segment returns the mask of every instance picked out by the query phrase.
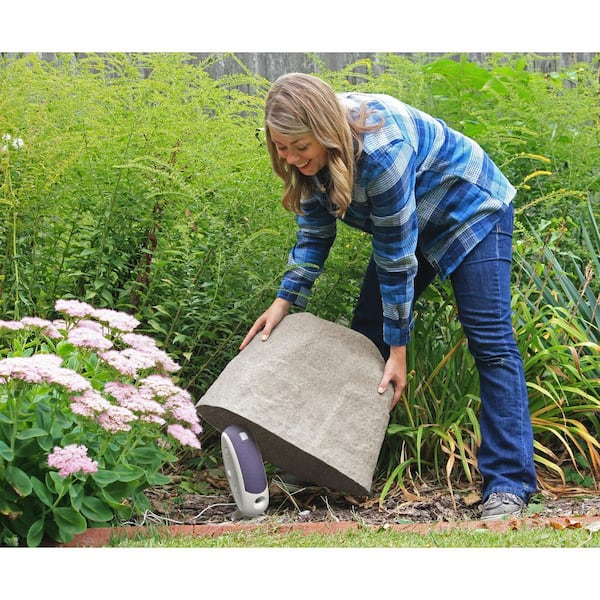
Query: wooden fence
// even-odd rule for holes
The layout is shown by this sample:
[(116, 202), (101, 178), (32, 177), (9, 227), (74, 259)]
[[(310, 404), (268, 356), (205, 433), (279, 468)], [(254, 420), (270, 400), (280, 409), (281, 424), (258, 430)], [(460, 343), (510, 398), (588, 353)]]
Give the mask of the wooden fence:
[[(271, 81), (287, 72), (295, 72), (318, 73), (320, 63), (330, 70), (339, 70), (362, 59), (369, 59), (376, 65), (378, 53), (344, 53), (340, 52), (320, 53), (283, 52), (279, 53), (267, 52), (245, 52), (232, 54), (191, 53), (198, 61), (212, 57), (211, 74), (217, 78), (227, 74), (241, 73), (245, 68)], [(598, 53), (537, 53), (531, 63), (533, 69), (543, 72), (558, 71), (578, 63), (598, 63), (600, 59), (600, 47)], [(429, 61), (444, 55), (439, 53), (397, 53), (397, 55), (419, 60)], [(467, 60), (483, 63), (490, 57), (490, 53), (466, 53)], [(43, 59), (52, 60), (56, 55), (52, 53), (38, 53)], [(18, 56), (19, 54), (4, 53), (5, 57)], [(74, 53), (76, 57), (85, 55), (82, 53)], [(377, 66), (373, 69), (377, 73)], [(459, 58), (457, 54), (452, 57)]]
[[(378, 53), (331, 53), (243, 53), (215, 55), (215, 61), (211, 68), (211, 74), (216, 77), (228, 74), (241, 72), (244, 66), (250, 71), (258, 74), (271, 81), (287, 72), (298, 72), (313, 73), (319, 71), (319, 63), (323, 64), (328, 70), (339, 70), (362, 59), (369, 59), (376, 65)], [(533, 69), (546, 73), (561, 70), (577, 63), (598, 63), (600, 53), (577, 53), (537, 53), (531, 64)], [(428, 53), (418, 54), (398, 53), (398, 55), (417, 60), (430, 61), (445, 55), (438, 53)], [(467, 60), (483, 63), (490, 57), (490, 53), (466, 53)], [(204, 59), (212, 55), (206, 53), (193, 55), (200, 59)], [(458, 54), (452, 56), (459, 58)]]

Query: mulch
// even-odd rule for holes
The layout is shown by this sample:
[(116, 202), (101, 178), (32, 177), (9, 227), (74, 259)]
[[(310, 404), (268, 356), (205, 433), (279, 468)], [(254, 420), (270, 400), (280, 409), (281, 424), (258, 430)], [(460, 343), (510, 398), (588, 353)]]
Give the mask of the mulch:
[[(382, 502), (379, 489), (375, 487), (371, 497), (356, 497), (333, 491), (326, 488), (287, 486), (276, 477), (271, 480), (269, 487), (269, 507), (262, 516), (249, 519), (256, 524), (269, 521), (275, 521), (280, 524), (318, 522), (355, 522), (362, 525), (382, 526), (393, 524), (480, 521), (481, 511), (480, 505), (481, 499), (477, 484), (451, 490), (446, 486), (421, 483), (418, 489), (397, 489), (387, 494)], [(234, 513), (236, 506), (225, 481), (211, 494), (184, 493), (174, 498), (168, 488), (157, 488), (146, 492), (154, 508), (141, 518), (148, 523), (190, 525), (225, 523), (239, 521)], [(531, 501), (528, 510), (528, 515), (547, 518), (600, 517), (600, 493), (584, 488), (560, 486), (553, 486), (539, 492)]]

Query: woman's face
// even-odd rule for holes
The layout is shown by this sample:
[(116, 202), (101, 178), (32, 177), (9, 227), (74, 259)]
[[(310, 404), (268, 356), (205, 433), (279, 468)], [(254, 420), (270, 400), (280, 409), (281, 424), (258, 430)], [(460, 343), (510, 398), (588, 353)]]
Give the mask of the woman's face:
[(303, 175), (310, 176), (314, 175), (328, 164), (328, 152), (325, 146), (320, 143), (312, 133), (303, 134), (298, 136), (286, 136), (269, 127), (269, 132), (271, 139), (275, 146), (279, 157), (290, 165), (296, 167)]

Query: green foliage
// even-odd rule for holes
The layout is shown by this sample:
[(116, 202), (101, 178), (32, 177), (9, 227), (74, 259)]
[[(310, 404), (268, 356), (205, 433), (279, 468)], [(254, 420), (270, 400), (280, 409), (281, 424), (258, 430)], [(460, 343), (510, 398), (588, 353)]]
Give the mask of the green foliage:
[[(177, 381), (199, 398), (234, 355), (248, 327), (274, 296), (294, 237), (294, 221), (279, 205), (280, 190), (259, 132), (267, 81), (238, 64), (242, 73), (217, 79), (208, 75), (217, 56), (200, 61), (186, 54), (59, 55), (52, 62), (30, 55), (0, 62), (0, 211), (0, 308), (5, 318), (20, 319), (25, 313), (53, 318), (55, 298), (76, 298), (136, 315), (142, 330), (181, 365)], [(535, 427), (537, 464), (563, 475), (567, 467), (597, 480), (597, 445), (590, 440), (600, 436), (596, 404), (600, 235), (598, 229), (600, 141), (597, 64), (581, 64), (557, 73), (542, 74), (532, 69), (534, 55), (495, 55), (484, 65), (449, 56), (432, 61), (383, 53), (374, 60), (361, 60), (333, 73), (315, 59), (318, 73), (338, 90), (353, 89), (389, 93), (444, 120), (474, 138), (488, 151), (517, 187), (515, 323), (526, 364)], [(411, 379), (405, 400), (395, 409), (379, 467), (388, 489), (434, 472), (445, 483), (476, 476), (479, 392), (476, 373), (457, 321), (449, 287), (436, 284), (418, 307), (419, 317), (409, 353)], [(370, 250), (369, 237), (342, 227), (323, 274), (315, 286), (309, 310), (332, 321), (348, 325)], [(11, 474), (15, 487), (21, 485), (18, 473)]]
[[(283, 533), (271, 524), (259, 525), (255, 529), (228, 532), (217, 536), (188, 536), (149, 531), (147, 535), (128, 538), (116, 536), (107, 546), (121, 548), (299, 548), (307, 549), (326, 548), (348, 549), (381, 548), (409, 549), (416, 548), (461, 549), (478, 548), (598, 548), (600, 544), (600, 535), (593, 524), (582, 526), (575, 518), (572, 527), (524, 527), (517, 524), (502, 530), (481, 527), (476, 529), (458, 526), (447, 530), (431, 527), (431, 531), (421, 532), (411, 531), (411, 524), (387, 526), (366, 526), (360, 523), (343, 530), (324, 533), (297, 531)], [(378, 579), (375, 588), (383, 594), (387, 593), (389, 581)], [(357, 582), (351, 581), (345, 586), (349, 596), (356, 593)], [(364, 593), (374, 593), (373, 581), (364, 582)], [(446, 582), (442, 581), (435, 592), (441, 595), (447, 592)], [(401, 558), (412, 557), (415, 565), (422, 565), (421, 558), (407, 553)], [(372, 558), (374, 569), (380, 564), (381, 553)], [(332, 590), (338, 595), (343, 588), (338, 580)], [(295, 565), (289, 573), (285, 573), (283, 582), (288, 581), (295, 571)], [(322, 564), (321, 553), (316, 553), (314, 566)], [(504, 556), (511, 556), (518, 562), (522, 555), (508, 552)], [(399, 555), (393, 552), (389, 566), (394, 565)], [(464, 561), (465, 554), (461, 552), (457, 561)], [(365, 560), (369, 553), (362, 553), (361, 561)], [(574, 562), (573, 568), (580, 566), (580, 562)], [(423, 575), (428, 567), (423, 566)], [(588, 590), (584, 586), (582, 593)], [(536, 582), (537, 590), (540, 582)]]
[[(493, 55), (488, 64), (479, 64), (459, 58), (444, 57), (423, 65), (418, 74), (407, 70), (406, 63), (396, 57), (382, 57), (386, 74), (374, 81), (386, 84), (379, 90), (398, 94), (404, 91), (397, 82), (402, 80), (407, 91), (400, 97), (420, 108), (443, 119), (452, 127), (475, 139), (494, 159), (518, 190), (515, 205), (533, 221), (554, 218), (567, 218), (591, 196), (600, 192), (600, 179), (597, 166), (600, 162), (600, 107), (597, 100), (600, 91), (596, 65), (587, 63), (574, 66), (559, 73), (542, 74), (531, 69), (534, 55), (502, 55)], [(576, 254), (582, 250), (575, 239), (570, 248)], [(406, 76), (411, 76), (411, 87), (406, 84)]]
[[(232, 355), (231, 338), (242, 333), (250, 318), (239, 319), (238, 314), (251, 314), (273, 294), (278, 273), (283, 268), (289, 226), (282, 226), (283, 208), (279, 212), (267, 155), (255, 133), (262, 120), (261, 101), (267, 83), (251, 74), (214, 80), (207, 73), (211, 60), (196, 65), (186, 54), (92, 56), (78, 59), (61, 55), (51, 64), (32, 55), (5, 63), (0, 70), (0, 109), (2, 130), (24, 138), (24, 147), (12, 153), (3, 169), (4, 201), (12, 208), (11, 221), (0, 223), (2, 246), (0, 292), (3, 315), (19, 318), (24, 312), (47, 316), (56, 297), (70, 297), (137, 313), (145, 330), (161, 337), (198, 386), (206, 386)], [(257, 95), (243, 94), (238, 88), (245, 83), (251, 83)], [(255, 269), (258, 257), (263, 269)]]
[[(581, 266), (580, 259), (569, 252), (562, 254), (563, 236), (548, 226), (540, 231), (531, 230), (528, 241), (517, 244), (516, 258), (519, 268), (514, 305), (518, 316), (517, 333), (526, 368), (538, 461), (565, 479), (563, 464), (582, 475), (581, 469), (592, 476), (597, 483), (600, 472), (600, 329), (600, 293), (594, 292), (591, 283), (600, 271), (600, 236), (591, 200), (581, 213), (583, 223), (589, 218), (590, 226), (581, 225), (582, 238), (587, 249), (586, 255), (592, 257), (587, 264)], [(566, 269), (562, 263), (562, 256), (571, 262), (572, 268)]]
[(130, 333), (130, 319), (123, 320), (124, 313), (97, 311), (84, 303), (67, 303), (56, 307), (65, 313), (67, 322), (25, 318), (19, 321), (0, 321), (0, 448), (0, 545), (20, 545), (37, 546), (46, 539), (64, 543), (91, 527), (101, 526), (142, 512), (150, 507), (143, 489), (170, 481), (160, 470), (177, 459), (177, 449), (184, 445), (200, 448), (196, 435), (201, 431), (197, 416), (188, 394), (174, 385), (167, 374), (178, 368), (148, 337)]
[(477, 466), (476, 453), (481, 440), (477, 416), (479, 405), (479, 383), (473, 360), (467, 349), (465, 338), (456, 315), (451, 288), (446, 284), (436, 284), (427, 289), (416, 305), (416, 325), (407, 350), (408, 387), (401, 401), (392, 413), (387, 436), (380, 459), (380, 467), (386, 481), (382, 491), (382, 499), (396, 485), (404, 489), (410, 480), (417, 489), (420, 482), (433, 474), (451, 486), (462, 479), (473, 481)]

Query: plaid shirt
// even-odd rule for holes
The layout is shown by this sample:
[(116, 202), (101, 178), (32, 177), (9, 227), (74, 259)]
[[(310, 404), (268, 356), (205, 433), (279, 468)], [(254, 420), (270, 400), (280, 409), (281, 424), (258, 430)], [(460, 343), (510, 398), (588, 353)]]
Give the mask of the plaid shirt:
[[(413, 325), (414, 278), (417, 270), (416, 246), (445, 280), (475, 245), (489, 233), (515, 195), (515, 189), (477, 143), (450, 128), (444, 123), (389, 96), (376, 94), (346, 93), (337, 97), (350, 110), (358, 110), (365, 101), (374, 112), (366, 123), (375, 123), (384, 118), (383, 127), (364, 134), (363, 151), (356, 164), (352, 201), (342, 220), (349, 225), (371, 234), (381, 291), (384, 319), (384, 340), (391, 345), (407, 345)], [(336, 235), (336, 220), (327, 193), (328, 173), (326, 167), (314, 179), (316, 192), (301, 203), (304, 214), (297, 217), (297, 240), (289, 255), (288, 268), (277, 295), (305, 308), (312, 285), (322, 269)]]

